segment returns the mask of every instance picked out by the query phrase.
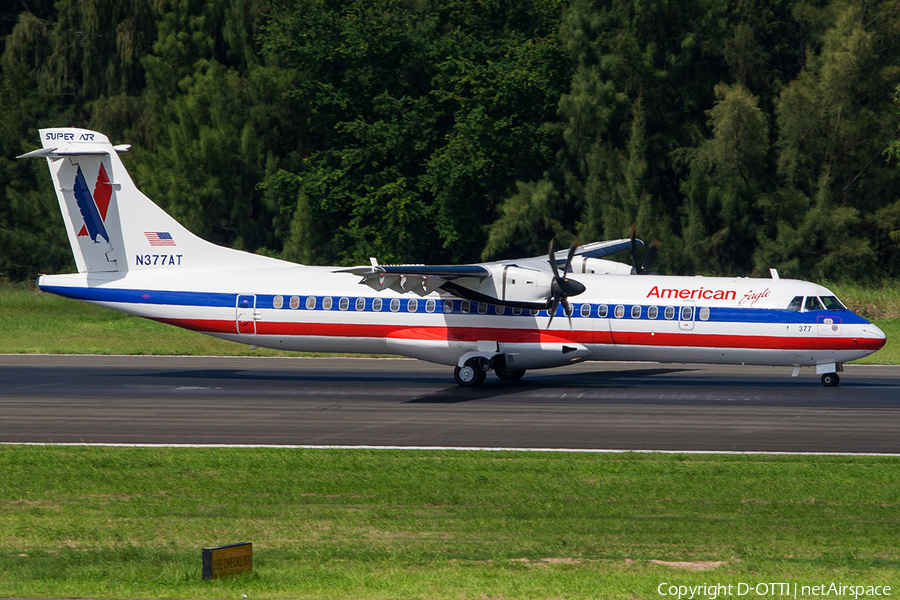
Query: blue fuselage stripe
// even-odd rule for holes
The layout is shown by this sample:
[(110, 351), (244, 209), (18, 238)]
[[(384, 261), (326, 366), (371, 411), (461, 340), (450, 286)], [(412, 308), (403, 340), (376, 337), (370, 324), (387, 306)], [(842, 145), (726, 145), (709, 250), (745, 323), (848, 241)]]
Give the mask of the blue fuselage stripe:
[[(252, 298), (252, 294), (106, 288), (90, 288), (46, 285), (40, 287), (43, 291), (82, 301), (144, 305), (187, 306), (219, 308), (235, 308), (238, 296)], [(799, 312), (783, 309), (760, 308), (710, 307), (707, 322), (777, 324), (816, 324), (822, 316), (837, 318), (842, 324), (867, 324), (867, 320), (848, 310)], [(391, 299), (383, 300), (380, 312), (373, 308), (374, 298), (364, 296), (365, 305), (362, 310), (356, 310), (356, 302), (361, 297), (314, 296), (316, 300), (313, 310), (305, 307), (310, 295), (294, 295), (299, 301), (296, 308), (291, 308), (291, 295), (257, 294), (255, 308), (287, 311), (298, 310), (334, 311), (339, 312), (427, 313), (426, 307), (431, 299), (416, 299), (416, 308), (409, 311), (409, 299), (401, 299), (398, 310), (390, 310)], [(679, 320), (681, 305), (660, 304), (657, 318), (651, 320), (647, 315), (648, 305), (641, 305), (640, 318), (631, 317), (633, 305), (623, 305), (625, 309), (622, 317), (615, 317), (615, 305), (590, 304), (589, 316), (582, 316), (580, 304), (572, 303), (573, 311), (572, 319), (599, 318), (621, 321), (637, 320), (662, 322)], [(452, 311), (444, 313), (444, 303), (452, 300), (435, 299), (433, 314), (461, 314), (495, 316), (497, 307), (490, 305), (485, 313), (479, 313), (477, 302), (469, 302), (469, 311), (462, 311), (463, 300), (453, 299)], [(508, 306), (502, 315), (533, 317), (527, 309), (517, 315)], [(665, 319), (665, 306), (675, 306), (674, 318)], [(699, 307), (695, 307), (690, 321), (700, 322)], [(331, 309), (324, 309), (322, 300), (327, 297), (332, 299)], [(601, 306), (608, 306), (605, 315), (601, 318), (597, 309)], [(348, 298), (347, 306), (342, 312), (340, 307), (342, 298)], [(559, 306), (555, 316), (564, 317), (563, 307)], [(281, 307), (275, 308), (275, 298), (281, 298)], [(538, 316), (547, 316), (547, 310), (541, 310)]]

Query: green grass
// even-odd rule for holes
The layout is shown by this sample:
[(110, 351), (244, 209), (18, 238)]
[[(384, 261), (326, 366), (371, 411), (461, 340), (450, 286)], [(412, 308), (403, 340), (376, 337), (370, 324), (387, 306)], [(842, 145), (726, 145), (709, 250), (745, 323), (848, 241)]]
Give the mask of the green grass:
[[(334, 450), (98, 448), (4, 446), (0, 456), (0, 597), (187, 598), (448, 598), (658, 598), (657, 585), (788, 581), (807, 586), (829, 582), (900, 587), (900, 458), (863, 457), (746, 456)], [(212, 583), (200, 580), (200, 551), (203, 547), (246, 541), (254, 542), (254, 573)], [(692, 572), (654, 564), (648, 561), (723, 561), (712, 571)]]
[[(244, 345), (226, 341), (38, 291), (32, 284), (18, 284), (0, 283), (0, 353), (183, 355), (278, 356), (296, 356), (301, 354), (260, 348), (253, 350)], [(868, 318), (885, 331), (888, 339), (887, 345), (877, 353), (857, 362), (873, 364), (900, 364), (900, 285), (893, 285), (875, 289), (835, 285), (830, 287), (853, 310)]]
[(266, 349), (251, 350), (248, 346), (219, 339), (84, 303), (41, 292), (31, 284), (0, 284), (0, 353), (19, 354), (35, 353), (48, 354), (79, 354), (192, 355), (262, 356), (295, 356), (299, 354)]

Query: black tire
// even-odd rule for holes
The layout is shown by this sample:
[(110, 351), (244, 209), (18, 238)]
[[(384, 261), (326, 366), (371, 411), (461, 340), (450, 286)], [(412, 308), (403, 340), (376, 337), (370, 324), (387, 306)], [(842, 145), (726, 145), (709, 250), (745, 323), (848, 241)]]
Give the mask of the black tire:
[(474, 358), (468, 360), (463, 367), (456, 366), (454, 372), (454, 377), (458, 385), (465, 387), (476, 387), (482, 384), (487, 376), (480, 360)]
[(821, 380), (823, 385), (827, 387), (836, 387), (839, 383), (840, 379), (837, 373), (827, 373), (822, 375)]
[(516, 381), (522, 378), (526, 371), (523, 369), (510, 369), (498, 368), (494, 370), (498, 378), (504, 381)]

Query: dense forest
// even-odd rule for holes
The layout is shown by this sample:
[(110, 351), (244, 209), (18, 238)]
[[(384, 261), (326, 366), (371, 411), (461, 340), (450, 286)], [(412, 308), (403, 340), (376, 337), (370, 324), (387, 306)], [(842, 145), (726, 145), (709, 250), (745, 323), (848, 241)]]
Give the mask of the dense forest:
[(37, 128), (70, 125), (95, 129), (134, 148), (122, 157), (142, 191), (194, 232), (215, 242), (310, 264), (367, 264), (369, 255), (388, 262), (452, 263), (542, 254), (553, 237), (561, 245), (627, 236), (634, 222), (641, 238), (661, 240), (654, 269), (667, 273), (752, 275), (777, 267), (782, 275), (815, 280), (882, 281), (900, 276), (900, 0), (655, 0), (344, 0), (20, 0), (3, 4), (0, 15), (0, 279), (19, 280), (74, 268), (44, 162), (13, 158), (39, 146)]

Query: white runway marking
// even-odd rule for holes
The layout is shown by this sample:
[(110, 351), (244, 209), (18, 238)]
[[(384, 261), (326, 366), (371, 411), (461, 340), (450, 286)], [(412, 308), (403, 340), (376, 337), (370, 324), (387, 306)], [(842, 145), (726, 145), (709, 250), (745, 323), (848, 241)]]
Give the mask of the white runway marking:
[(405, 446), (349, 445), (277, 445), (255, 444), (141, 444), (119, 443), (56, 443), (34, 442), (0, 442), (0, 446), (60, 446), (85, 447), (154, 448), (236, 449), (311, 449), (330, 450), (334, 449), (355, 450), (396, 450), (419, 451), (472, 451), (497, 452), (587, 453), (602, 454), (655, 454), (676, 455), (680, 454), (697, 455), (764, 455), (787, 456), (835, 456), (900, 457), (898, 453), (805, 452), (724, 451), (692, 450), (631, 450), (609, 449), (534, 448), (493, 447)]

